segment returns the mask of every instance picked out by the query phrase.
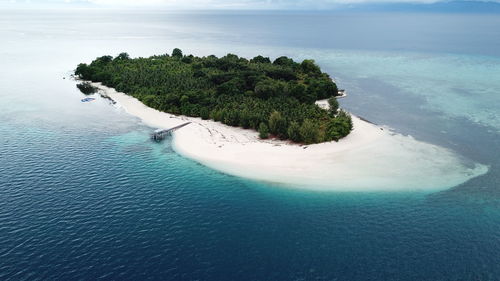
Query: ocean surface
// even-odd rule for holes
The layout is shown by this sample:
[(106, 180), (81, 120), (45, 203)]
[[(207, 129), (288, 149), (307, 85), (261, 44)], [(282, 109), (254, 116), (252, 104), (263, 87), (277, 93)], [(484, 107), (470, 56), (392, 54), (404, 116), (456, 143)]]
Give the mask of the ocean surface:
[[(176, 13), (157, 11), (100, 11), (2, 10), (0, 18), (0, 280), (480, 280), (500, 280), (500, 15), (490, 14), (283, 12), (218, 12)], [(82, 96), (69, 76), (79, 62), (89, 62), (97, 56), (127, 52), (132, 56), (145, 56), (170, 52), (175, 46), (195, 55), (224, 55), (227, 51), (249, 57), (260, 54), (273, 57), (287, 55), (298, 59), (313, 58), (350, 93), (340, 104), (354, 113), (417, 139), (449, 148), (466, 159), (489, 166), (489, 173), (442, 192), (321, 192), (251, 181), (219, 173), (176, 154), (168, 141), (156, 143), (149, 140), (150, 128), (101, 97), (90, 103), (80, 103)]]

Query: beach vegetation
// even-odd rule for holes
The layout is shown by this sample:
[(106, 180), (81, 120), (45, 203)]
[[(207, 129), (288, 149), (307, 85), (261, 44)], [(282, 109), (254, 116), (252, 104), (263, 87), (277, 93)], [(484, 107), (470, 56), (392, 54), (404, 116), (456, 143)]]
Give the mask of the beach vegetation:
[(292, 121), (289, 126), (287, 130), (288, 136), (289, 139), (295, 142), (302, 142), (302, 136), (300, 130), (301, 127), (299, 123), (295, 121)]
[(320, 140), (319, 125), (314, 121), (310, 119), (306, 119), (302, 124), (299, 130), (300, 132), (301, 137), (304, 143), (309, 144), (317, 143), (321, 141)]
[(88, 95), (94, 94), (98, 92), (98, 89), (91, 84), (92, 83), (87, 82), (83, 82), (76, 85), (77, 87), (83, 94)]
[(75, 73), (81, 79), (100, 83), (137, 98), (148, 106), (164, 112), (214, 120), (228, 125), (252, 129), (261, 132), (261, 128), (264, 124), (267, 132), (282, 139), (289, 139), (295, 142), (313, 143), (336, 140), (348, 134), (352, 128), (347, 113), (334, 114), (317, 106), (314, 101), (321, 99), (327, 99), (338, 95), (337, 87), (328, 74), (322, 72), (318, 65), (312, 60), (306, 60), (300, 63), (283, 55), (272, 62), (268, 57), (257, 56), (249, 60), (233, 54), (228, 54), (220, 58), (214, 55), (203, 57), (183, 54), (182, 50), (175, 48), (170, 55), (166, 54), (147, 58), (131, 58), (125, 52), (114, 58), (110, 56), (98, 57), (89, 64), (78, 64)]
[(259, 133), (259, 137), (262, 139), (267, 139), (269, 136), (269, 130), (267, 125), (266, 124), (262, 122), (263, 123), (260, 123), (258, 131)]
[(340, 110), (337, 116), (331, 119), (327, 125), (325, 133), (327, 139), (337, 141), (342, 138), (348, 135), (353, 128), (352, 119), (350, 115), (346, 111)]
[(288, 127), (287, 122), (280, 112), (276, 111), (272, 112), (269, 118), (269, 129), (270, 133), (282, 139), (287, 139), (287, 131)]
[(330, 97), (328, 100), (329, 107), (328, 111), (329, 111), (331, 115), (336, 115), (339, 109), (339, 103), (336, 97)]

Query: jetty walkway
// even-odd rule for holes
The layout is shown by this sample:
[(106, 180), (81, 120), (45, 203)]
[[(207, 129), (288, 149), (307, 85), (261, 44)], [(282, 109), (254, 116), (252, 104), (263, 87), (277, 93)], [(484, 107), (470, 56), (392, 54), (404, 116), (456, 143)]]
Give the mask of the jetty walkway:
[(185, 126), (191, 123), (192, 122), (187, 122), (182, 124), (171, 128), (165, 129), (158, 129), (154, 131), (151, 135), (151, 138), (156, 141), (160, 141), (164, 139), (167, 136), (171, 136), (172, 132)]

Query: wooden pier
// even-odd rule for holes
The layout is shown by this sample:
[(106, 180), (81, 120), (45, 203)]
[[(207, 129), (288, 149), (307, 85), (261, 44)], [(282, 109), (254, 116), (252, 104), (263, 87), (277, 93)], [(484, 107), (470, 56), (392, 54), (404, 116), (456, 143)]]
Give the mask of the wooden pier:
[(158, 129), (154, 131), (151, 135), (151, 138), (156, 141), (160, 141), (164, 139), (167, 136), (171, 136), (173, 131), (174, 131), (183, 127), (191, 123), (192, 122), (187, 122), (182, 124), (171, 128), (165, 129)]

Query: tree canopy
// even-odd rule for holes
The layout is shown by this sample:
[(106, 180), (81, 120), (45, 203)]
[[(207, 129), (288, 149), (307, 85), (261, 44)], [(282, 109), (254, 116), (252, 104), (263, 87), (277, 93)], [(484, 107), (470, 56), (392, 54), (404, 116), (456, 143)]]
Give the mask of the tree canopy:
[(338, 113), (322, 109), (313, 103), (317, 100), (338, 96), (337, 86), (327, 74), (322, 72), (318, 65), (312, 60), (305, 60), (299, 63), (290, 58), (282, 56), (272, 61), (268, 57), (258, 56), (249, 60), (233, 54), (229, 54), (219, 58), (213, 55), (205, 57), (198, 57), (191, 55), (184, 55), (182, 51), (176, 48), (171, 55), (166, 54), (147, 58), (130, 58), (127, 53), (121, 53), (117, 57), (105, 56), (97, 58), (90, 64), (79, 64), (75, 73), (81, 79), (98, 82), (135, 97), (148, 106), (169, 113), (215, 120), (228, 125), (254, 129), (260, 132), (261, 137), (273, 136), (298, 142), (313, 143), (336, 140), (348, 135), (352, 128), (351, 116), (342, 111)]

